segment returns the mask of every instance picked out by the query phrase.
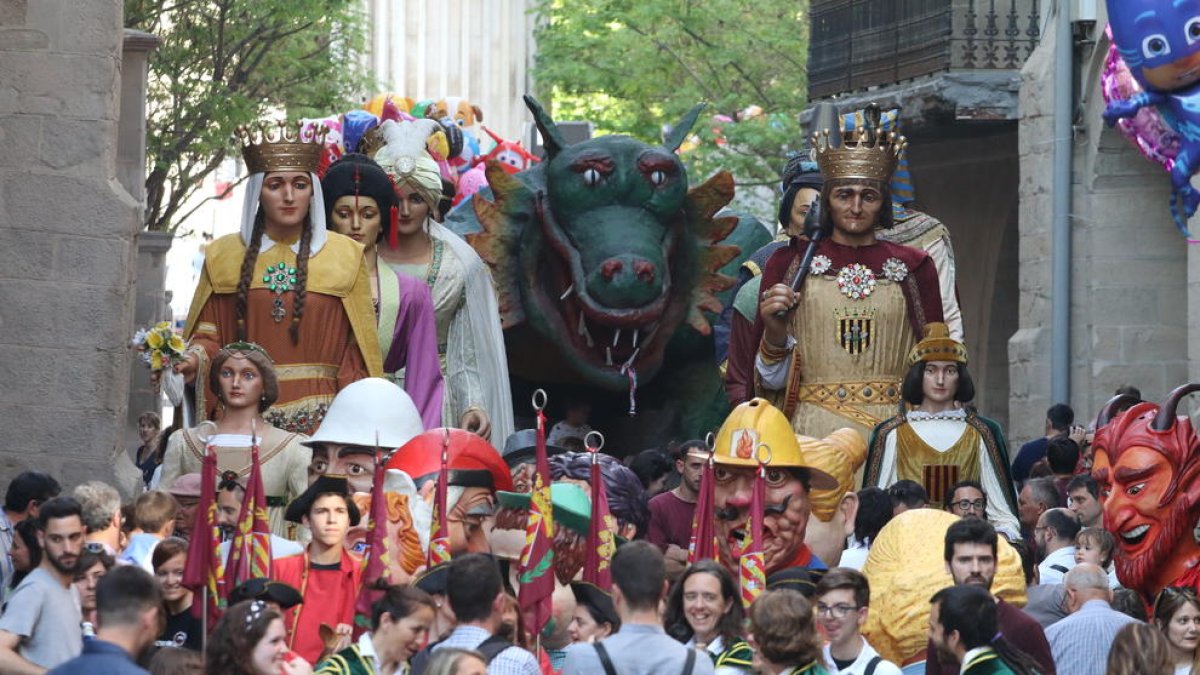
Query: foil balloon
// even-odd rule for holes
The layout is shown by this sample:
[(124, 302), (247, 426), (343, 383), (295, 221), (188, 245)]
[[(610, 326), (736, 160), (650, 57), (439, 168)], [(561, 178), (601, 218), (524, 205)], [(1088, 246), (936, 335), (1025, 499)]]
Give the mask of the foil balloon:
[(377, 126), (381, 122), (375, 115), (363, 110), (350, 110), (343, 115), (342, 125), (343, 146), (351, 152), (361, 152), (359, 145), (366, 133)]
[[(1200, 0), (1107, 0), (1112, 43), (1131, 78), (1125, 79), (1116, 64), (1106, 65), (1102, 87), (1107, 105), (1102, 117), (1111, 126), (1125, 121), (1122, 131), (1131, 136), (1143, 153), (1168, 168), (1172, 185), (1170, 208), (1173, 220), (1182, 233), (1189, 237), (1186, 220), (1200, 207), (1200, 192), (1189, 182), (1200, 167)], [(1157, 111), (1158, 121), (1143, 113)]]
[(339, 115), (332, 115), (325, 118), (315, 119), (307, 118), (302, 120), (303, 128), (306, 133), (317, 126), (322, 125), (328, 130), (325, 136), (324, 147), (316, 173), (322, 177), (329, 166), (343, 155), (344, 150), (342, 144), (342, 122)]

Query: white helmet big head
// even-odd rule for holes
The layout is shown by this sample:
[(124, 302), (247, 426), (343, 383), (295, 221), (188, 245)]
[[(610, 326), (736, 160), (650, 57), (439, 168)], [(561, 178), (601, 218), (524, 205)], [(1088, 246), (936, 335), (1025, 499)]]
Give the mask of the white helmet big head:
[(323, 443), (372, 447), (377, 444), (384, 449), (399, 448), (424, 431), (421, 416), (408, 394), (400, 386), (382, 378), (366, 378), (352, 383), (341, 390), (333, 400), (319, 428), (303, 445), (310, 446)]

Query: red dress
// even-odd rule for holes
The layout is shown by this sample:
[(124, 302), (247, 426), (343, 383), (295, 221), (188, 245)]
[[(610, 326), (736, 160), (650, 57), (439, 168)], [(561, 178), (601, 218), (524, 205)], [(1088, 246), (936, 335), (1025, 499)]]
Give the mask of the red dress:
[(311, 566), (309, 553), (273, 561), (272, 578), (297, 588), (303, 597), (303, 603), (283, 613), (290, 648), (311, 663), (318, 663), (325, 647), (319, 632), (320, 625), (324, 624), (333, 629), (339, 624), (353, 625), (355, 605), (361, 585), (363, 567), (361, 559), (343, 549), (341, 561), (334, 570)]

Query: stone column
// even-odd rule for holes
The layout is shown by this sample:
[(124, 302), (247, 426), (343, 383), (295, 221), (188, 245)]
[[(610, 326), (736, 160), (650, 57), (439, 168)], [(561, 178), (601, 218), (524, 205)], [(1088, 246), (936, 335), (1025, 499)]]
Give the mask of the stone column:
[(116, 179), (116, 168), (123, 29), (121, 0), (0, 0), (0, 135), (6, 146), (0, 161), (0, 345), (0, 475), (9, 478), (24, 469), (40, 469), (56, 475), (67, 488), (90, 478), (109, 481), (131, 494), (136, 478), (130, 464), (119, 465), (115, 458), (126, 455), (124, 429), (127, 409), (130, 329), (132, 322), (134, 236), (139, 228), (138, 205)]

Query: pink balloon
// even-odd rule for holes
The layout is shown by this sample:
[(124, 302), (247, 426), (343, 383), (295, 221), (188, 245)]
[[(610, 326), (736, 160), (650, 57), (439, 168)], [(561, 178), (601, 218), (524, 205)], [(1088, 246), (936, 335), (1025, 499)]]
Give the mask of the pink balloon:
[[(1145, 106), (1133, 117), (1117, 121), (1117, 128), (1133, 142), (1143, 155), (1161, 165), (1170, 173), (1180, 147), (1180, 137), (1165, 121), (1154, 106)], [(1110, 44), (1101, 78), (1101, 91), (1106, 103), (1116, 100), (1128, 100), (1143, 90), (1134, 78), (1114, 45)]]

